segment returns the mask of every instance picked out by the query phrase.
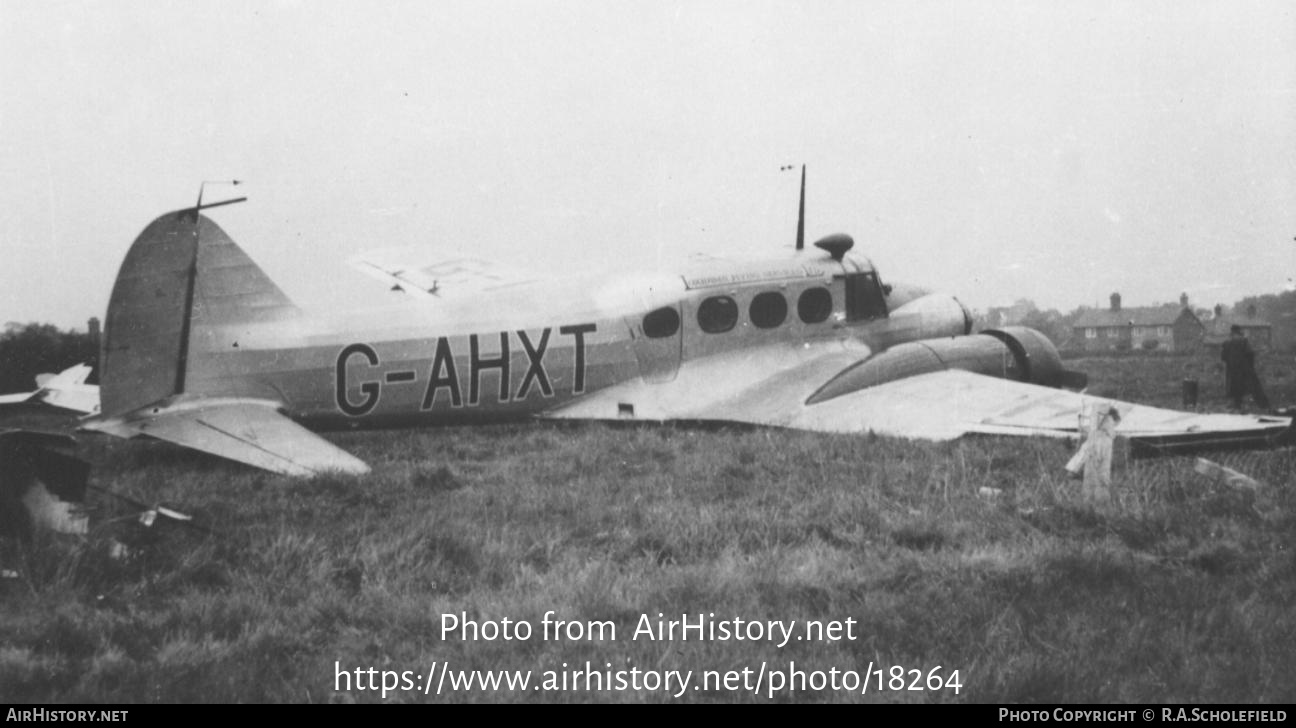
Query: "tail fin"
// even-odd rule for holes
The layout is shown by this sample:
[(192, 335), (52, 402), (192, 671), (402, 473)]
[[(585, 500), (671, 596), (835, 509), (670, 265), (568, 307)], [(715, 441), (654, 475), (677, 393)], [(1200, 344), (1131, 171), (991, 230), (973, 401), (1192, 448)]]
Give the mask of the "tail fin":
[(102, 412), (107, 417), (117, 416), (185, 391), (191, 341), (197, 332), (217, 327), (280, 320), (300, 313), (288, 298), (214, 222), (192, 208), (163, 215), (146, 227), (132, 245), (120, 269), (111, 296), (104, 329), (100, 373)]

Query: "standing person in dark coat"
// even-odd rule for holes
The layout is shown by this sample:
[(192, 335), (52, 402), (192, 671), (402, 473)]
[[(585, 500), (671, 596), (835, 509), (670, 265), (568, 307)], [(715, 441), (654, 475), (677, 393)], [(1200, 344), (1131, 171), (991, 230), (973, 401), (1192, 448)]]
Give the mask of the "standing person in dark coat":
[(1243, 396), (1250, 393), (1258, 406), (1263, 410), (1269, 409), (1269, 402), (1261, 386), (1254, 364), (1255, 354), (1239, 325), (1231, 326), (1230, 338), (1222, 344), (1221, 357), (1225, 367), (1226, 387), (1234, 409), (1241, 409)]

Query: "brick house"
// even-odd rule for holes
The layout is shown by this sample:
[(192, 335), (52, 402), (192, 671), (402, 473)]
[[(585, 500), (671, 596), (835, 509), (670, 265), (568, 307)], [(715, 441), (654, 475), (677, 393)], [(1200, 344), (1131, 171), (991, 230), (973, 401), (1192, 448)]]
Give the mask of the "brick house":
[(1206, 322), (1206, 333), (1204, 339), (1204, 345), (1212, 347), (1220, 347), (1230, 336), (1231, 327), (1236, 325), (1242, 328), (1253, 349), (1262, 350), (1270, 348), (1272, 344), (1272, 326), (1268, 321), (1258, 318), (1255, 306), (1249, 306), (1244, 314), (1223, 314), (1223, 305), (1216, 305), (1213, 318)]
[(1188, 351), (1201, 347), (1207, 328), (1187, 305), (1187, 296), (1181, 296), (1180, 307), (1167, 306), (1159, 307), (1122, 308), (1120, 293), (1112, 293), (1110, 309), (1085, 311), (1073, 324), (1071, 346), (1087, 351), (1142, 350), (1171, 351)]

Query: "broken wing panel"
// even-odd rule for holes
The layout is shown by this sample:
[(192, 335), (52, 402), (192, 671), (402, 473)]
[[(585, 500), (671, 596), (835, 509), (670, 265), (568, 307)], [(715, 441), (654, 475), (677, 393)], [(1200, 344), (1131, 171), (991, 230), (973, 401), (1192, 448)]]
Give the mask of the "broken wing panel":
[(155, 417), (137, 420), (127, 425), (135, 432), (275, 472), (297, 476), (309, 476), (328, 471), (360, 474), (370, 471), (366, 464), (281, 414), (269, 404), (250, 402), (234, 402), (168, 412)]

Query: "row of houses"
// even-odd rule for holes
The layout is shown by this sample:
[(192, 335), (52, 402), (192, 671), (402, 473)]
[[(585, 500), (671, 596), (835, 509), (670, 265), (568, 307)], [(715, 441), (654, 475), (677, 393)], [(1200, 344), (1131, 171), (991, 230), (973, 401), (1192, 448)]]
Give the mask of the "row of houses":
[(1180, 306), (1122, 308), (1120, 293), (1112, 293), (1110, 309), (1084, 311), (1072, 326), (1072, 336), (1065, 348), (1093, 351), (1127, 350), (1192, 351), (1205, 347), (1216, 347), (1229, 337), (1231, 328), (1236, 325), (1241, 327), (1253, 346), (1258, 349), (1269, 348), (1273, 331), (1271, 324), (1257, 317), (1255, 307), (1251, 305), (1244, 315), (1223, 313), (1223, 306), (1217, 305), (1212, 316), (1204, 320), (1189, 306), (1186, 294), (1181, 296)]

